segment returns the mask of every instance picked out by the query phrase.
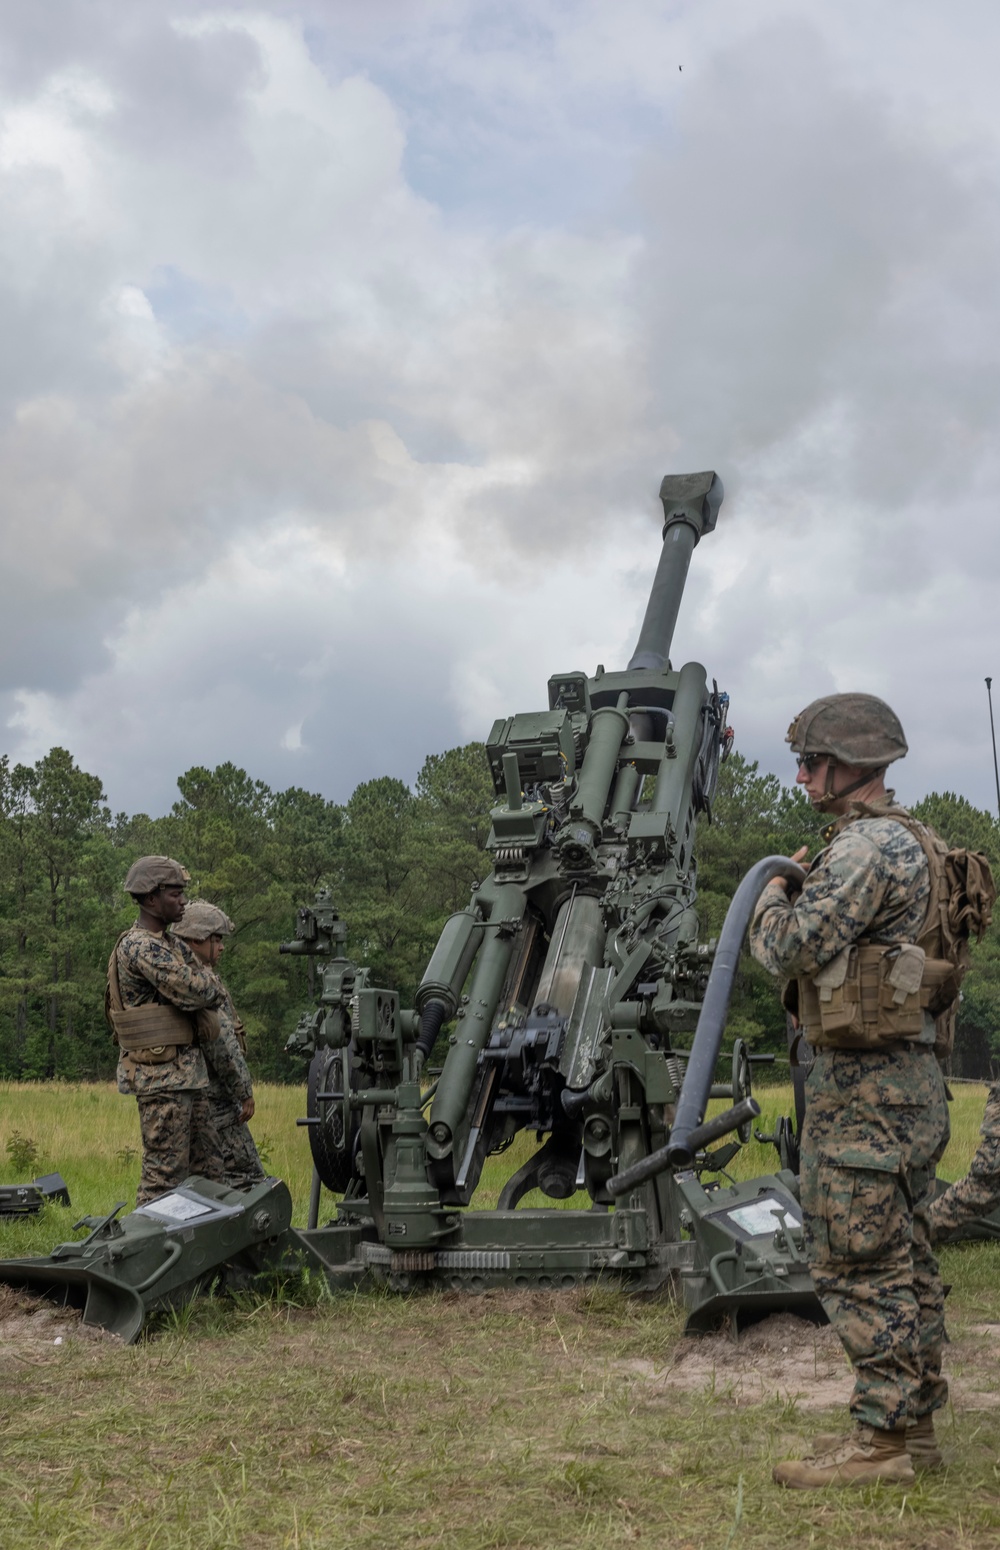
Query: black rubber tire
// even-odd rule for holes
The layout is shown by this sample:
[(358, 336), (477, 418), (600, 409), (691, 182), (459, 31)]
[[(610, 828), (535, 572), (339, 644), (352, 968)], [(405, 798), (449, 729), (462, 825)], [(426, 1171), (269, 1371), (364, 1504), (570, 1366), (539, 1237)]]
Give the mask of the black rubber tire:
[(350, 1051), (322, 1048), (316, 1052), (309, 1066), (307, 1094), (307, 1112), (310, 1118), (319, 1118), (322, 1122), (307, 1127), (314, 1166), (323, 1186), (333, 1193), (343, 1195), (355, 1174), (354, 1162), (357, 1146), (357, 1125), (354, 1121), (345, 1135), (343, 1104), (336, 1101), (320, 1101), (316, 1094), (341, 1090), (345, 1067), (348, 1073), (351, 1087), (356, 1086), (351, 1068)]

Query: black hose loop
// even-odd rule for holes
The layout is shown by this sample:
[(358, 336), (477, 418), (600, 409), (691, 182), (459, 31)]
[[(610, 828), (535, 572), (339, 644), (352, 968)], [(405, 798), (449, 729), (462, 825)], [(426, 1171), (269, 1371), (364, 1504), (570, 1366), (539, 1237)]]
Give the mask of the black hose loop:
[(690, 1135), (702, 1124), (709, 1097), (744, 939), (763, 888), (776, 877), (784, 877), (799, 887), (805, 878), (805, 870), (787, 857), (770, 856), (755, 864), (742, 880), (730, 904), (718, 942), (666, 1151), (672, 1166), (689, 1167), (694, 1158)]

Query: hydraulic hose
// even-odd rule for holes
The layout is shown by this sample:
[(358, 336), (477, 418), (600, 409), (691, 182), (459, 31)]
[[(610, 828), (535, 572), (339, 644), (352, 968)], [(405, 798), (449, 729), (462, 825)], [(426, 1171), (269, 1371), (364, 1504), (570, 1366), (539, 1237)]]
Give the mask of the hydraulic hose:
[(428, 1058), (437, 1040), (442, 1025), (448, 1014), (448, 1008), (444, 1001), (434, 998), (425, 1003), (421, 1012), (420, 1030), (416, 1044), (416, 1050), (421, 1057), (420, 1065)]
[(676, 1110), (674, 1122), (665, 1151), (671, 1166), (689, 1167), (697, 1149), (693, 1136), (702, 1122), (709, 1099), (743, 942), (758, 900), (765, 886), (775, 877), (785, 877), (799, 886), (805, 878), (804, 869), (786, 857), (770, 856), (756, 863), (742, 880), (731, 902), (721, 931)]

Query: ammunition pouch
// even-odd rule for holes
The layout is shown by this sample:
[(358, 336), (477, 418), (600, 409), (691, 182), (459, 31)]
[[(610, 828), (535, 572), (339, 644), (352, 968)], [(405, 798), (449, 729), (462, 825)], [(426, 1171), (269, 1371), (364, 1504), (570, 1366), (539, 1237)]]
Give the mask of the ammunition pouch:
[(198, 1043), (203, 1044), (211, 1042), (218, 1038), (221, 1032), (221, 1021), (219, 1013), (213, 1010), (203, 1009), (194, 1014), (194, 1019)]
[(191, 1016), (170, 1005), (152, 1003), (135, 1008), (113, 1009), (110, 1014), (116, 1039), (121, 1049), (141, 1064), (160, 1064), (176, 1059), (179, 1047), (194, 1043), (194, 1028)]
[[(919, 1037), (928, 1017), (935, 1022), (934, 1052), (942, 1061), (952, 1053), (962, 980), (969, 964), (969, 938), (982, 939), (990, 923), (996, 890), (986, 855), (962, 849), (951, 849), (932, 831), (901, 808), (854, 805), (854, 816), (889, 818), (903, 825), (919, 842), (928, 862), (930, 884), (926, 917), (915, 943), (880, 945), (857, 942), (847, 947), (814, 976), (795, 979), (784, 986), (783, 1005), (793, 1014), (813, 1048), (879, 1048)], [(853, 820), (845, 816), (833, 830)]]
[(172, 1044), (123, 1051), (126, 1059), (140, 1065), (156, 1065), (170, 1063), (177, 1059), (179, 1046)]
[(855, 943), (848, 946), (812, 977), (800, 977), (797, 981), (798, 1017), (807, 1041), (815, 1048), (874, 1049), (918, 1038), (923, 1031), (927, 1014), (939, 1022), (939, 1040), (947, 1036), (941, 1027), (958, 996), (960, 976), (951, 961), (927, 958), (924, 949), (913, 943), (876, 945)]

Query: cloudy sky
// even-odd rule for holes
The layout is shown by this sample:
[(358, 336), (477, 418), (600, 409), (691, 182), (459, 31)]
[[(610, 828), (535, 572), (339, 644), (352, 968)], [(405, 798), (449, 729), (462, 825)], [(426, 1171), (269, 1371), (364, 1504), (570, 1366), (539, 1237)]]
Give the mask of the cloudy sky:
[(411, 780), (426, 754), (486, 734), (495, 716), (542, 707), (550, 672), (626, 663), (659, 549), (657, 489), (663, 473), (716, 468), (727, 487), (720, 526), (697, 550), (672, 656), (700, 659), (731, 695), (739, 749), (788, 777), (785, 725), (807, 700), (830, 689), (871, 689), (898, 708), (913, 750), (897, 781), (903, 797), (946, 788), (995, 804), (984, 676), (1000, 670), (997, 628), (1000, 366), (1000, 9), (990, 0), (674, 0), (304, 0), (220, 9), (170, 0), (0, 0), (0, 506), (6, 562), (0, 577), (0, 718), (10, 756), (31, 761), (58, 742), (103, 779), (114, 808), (164, 812), (184, 768), (232, 759), (276, 787), (299, 784), (343, 801), (358, 780), (389, 772)]

